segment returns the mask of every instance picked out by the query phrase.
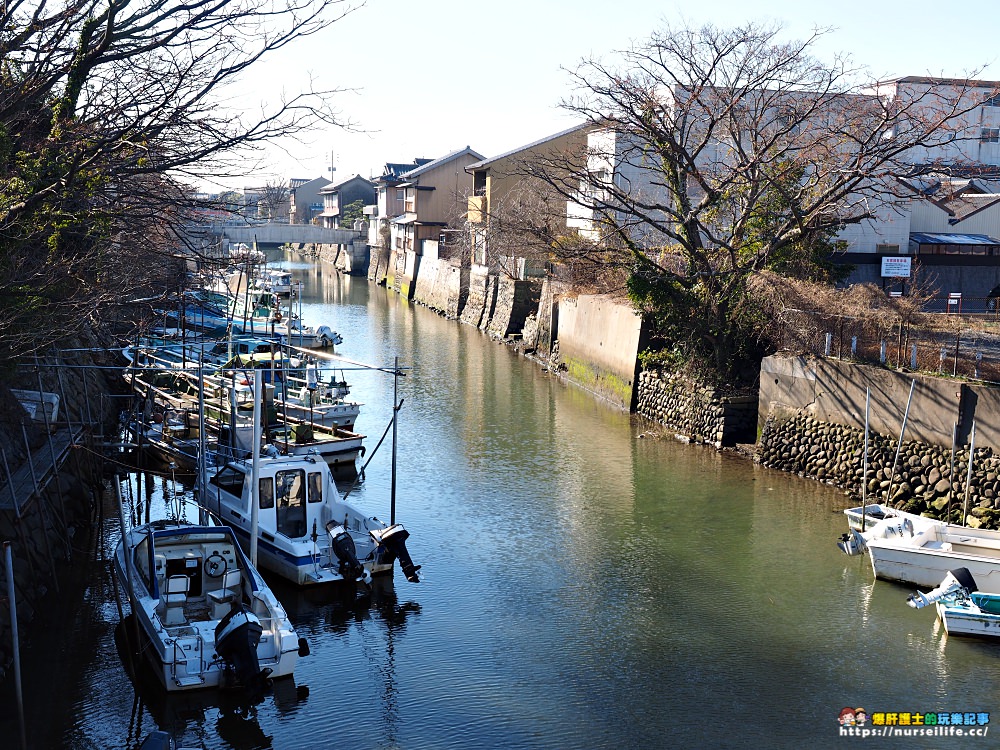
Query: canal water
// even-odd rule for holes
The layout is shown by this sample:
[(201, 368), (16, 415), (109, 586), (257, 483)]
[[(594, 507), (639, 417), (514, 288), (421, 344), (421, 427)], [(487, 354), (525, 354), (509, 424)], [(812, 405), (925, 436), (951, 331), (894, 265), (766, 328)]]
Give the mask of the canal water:
[[(870, 714), (990, 713), (1000, 706), (1000, 644), (944, 637), (931, 612), (907, 608), (908, 588), (874, 581), (866, 558), (845, 558), (834, 545), (844, 526), (842, 491), (756, 466), (743, 458), (677, 442), (657, 426), (616, 411), (465, 325), (449, 321), (384, 289), (293, 256), (283, 262), (304, 282), (303, 314), (308, 323), (329, 325), (345, 337), (337, 352), (358, 362), (402, 366), (395, 514), (413, 534), (407, 543), (424, 580), (410, 585), (399, 574), (364, 600), (274, 585), (312, 653), (257, 706), (240, 705), (211, 692), (174, 696), (127, 678), (114, 644), (118, 612), (105, 561), (119, 534), (110, 522), (90, 547), (79, 549), (76, 586), (66, 580), (30, 628), (24, 661), (28, 733), (32, 748), (134, 748), (149, 731), (162, 728), (188, 747), (254, 749), (443, 750), (465, 748), (832, 748), (862, 741), (837, 734), (840, 709), (863, 707)], [(374, 450), (391, 417), (394, 380), (383, 373), (344, 367), (355, 398), (364, 403), (358, 429), (369, 436), (366, 475), (350, 497), (373, 514), (388, 520), (393, 490), (390, 439)], [(131, 515), (162, 514), (171, 498), (191, 488), (163, 474), (124, 484)], [(995, 748), (994, 738), (910, 737), (868, 739), (884, 747)], [(3, 747), (15, 747), (16, 727), (9, 681), (2, 696)]]

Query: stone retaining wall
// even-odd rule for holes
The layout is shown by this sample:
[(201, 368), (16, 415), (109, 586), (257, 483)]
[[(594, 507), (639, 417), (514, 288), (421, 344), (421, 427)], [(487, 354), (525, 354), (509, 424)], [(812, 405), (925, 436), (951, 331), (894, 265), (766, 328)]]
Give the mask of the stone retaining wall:
[(414, 288), (413, 300), (424, 305), (452, 319), (457, 318), (464, 302), (468, 283), (468, 271), (446, 259), (434, 258), (423, 256), (420, 265)]
[[(55, 426), (84, 431), (85, 440), (80, 446), (70, 448), (62, 465), (58, 466), (45, 490), (19, 498), (18, 510), (0, 509), (0, 538), (11, 541), (20, 638), (30, 639), (31, 629), (27, 626), (34, 620), (44, 598), (59, 588), (62, 597), (83, 597), (83, 590), (60, 588), (59, 579), (73, 570), (73, 557), (89, 553), (88, 539), (94, 527), (94, 491), (101, 487), (104, 458), (99, 443), (109, 437), (116, 439), (117, 416), (128, 402), (119, 396), (125, 391), (119, 364), (89, 353), (110, 343), (92, 338), (66, 343), (71, 361), (63, 354), (59, 361), (44, 358), (21, 367), (6, 381), (8, 386), (55, 393), (61, 397)], [(0, 419), (0, 440), (7, 466), (0, 466), (0, 493), (9, 492), (7, 469), (15, 473), (27, 451), (24, 438), (26, 431), (32, 452), (42, 460), (50, 456), (44, 425), (36, 422), (21, 428), (24, 412), (7, 394)], [(9, 611), (5, 603), (0, 609), (0, 682), (5, 678), (13, 657)], [(4, 555), (0, 551), (0, 599), (6, 600), (6, 575)]]
[(495, 277), (489, 276), (487, 267), (474, 264), (470, 270), (466, 303), (460, 314), (461, 322), (480, 328), (488, 321), (495, 303)]
[(502, 339), (515, 335), (520, 336), (529, 315), (537, 310), (541, 287), (541, 280), (516, 280), (502, 275), (496, 277), (496, 298), (494, 307), (485, 330), (493, 337)]
[[(848, 426), (821, 421), (804, 414), (784, 418), (772, 415), (766, 421), (758, 444), (756, 460), (762, 465), (816, 479), (845, 489), (859, 501), (862, 490), (862, 478), (866, 477), (866, 502), (886, 502), (909, 512), (940, 518), (945, 516), (951, 490), (952, 520), (961, 524), (969, 455), (967, 448), (956, 451), (954, 462), (954, 485), (952, 487), (951, 450), (905, 439), (896, 461), (897, 439), (869, 431), (868, 472), (864, 474), (864, 431)], [(968, 526), (996, 528), (1000, 525), (1000, 461), (991, 448), (976, 448), (968, 497)]]
[(388, 249), (377, 247), (373, 247), (370, 252), (367, 278), (378, 285), (387, 285), (387, 276), (389, 267), (390, 255)]
[(673, 430), (692, 442), (709, 444), (719, 448), (753, 441), (756, 430), (757, 396), (739, 396), (723, 395), (716, 389), (695, 384), (683, 376), (651, 370), (644, 370), (639, 374), (636, 412)]

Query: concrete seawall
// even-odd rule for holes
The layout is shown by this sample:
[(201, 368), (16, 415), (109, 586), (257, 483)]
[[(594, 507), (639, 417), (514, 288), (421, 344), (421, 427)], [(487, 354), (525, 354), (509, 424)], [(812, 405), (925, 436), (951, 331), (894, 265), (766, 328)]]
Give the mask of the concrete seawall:
[[(949, 520), (994, 528), (1000, 527), (1000, 460), (998, 453), (997, 417), (1000, 413), (1000, 388), (819, 358), (773, 356), (762, 362), (758, 420), (761, 432), (756, 455), (761, 464), (840, 486), (859, 498), (864, 489), (868, 501), (887, 501), (910, 512), (943, 517), (949, 504), (956, 509), (967, 503), (970, 518), (963, 518), (954, 510)], [(863, 473), (863, 444), (866, 392), (870, 392), (868, 474)], [(968, 484), (969, 448), (973, 420), (976, 429), (972, 476)], [(912, 382), (914, 388), (901, 447), (898, 442)], [(957, 433), (954, 472), (951, 467), (952, 431)]]

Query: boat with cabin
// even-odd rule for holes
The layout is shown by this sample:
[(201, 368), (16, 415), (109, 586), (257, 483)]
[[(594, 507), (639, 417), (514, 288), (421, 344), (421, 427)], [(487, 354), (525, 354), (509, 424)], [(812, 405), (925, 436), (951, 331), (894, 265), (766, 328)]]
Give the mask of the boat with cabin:
[(230, 460), (211, 474), (199, 491), (201, 503), (234, 529), (245, 549), (249, 548), (253, 532), (253, 510), (256, 503), (258, 565), (300, 586), (347, 581), (368, 582), (372, 575), (391, 574), (397, 558), (407, 581), (419, 582), (418, 566), (414, 565), (405, 545), (409, 532), (400, 524), (387, 524), (345, 501), (338, 491), (326, 462), (313, 455), (282, 455), (269, 451), (257, 458), (258, 485), (253, 487), (254, 459)]

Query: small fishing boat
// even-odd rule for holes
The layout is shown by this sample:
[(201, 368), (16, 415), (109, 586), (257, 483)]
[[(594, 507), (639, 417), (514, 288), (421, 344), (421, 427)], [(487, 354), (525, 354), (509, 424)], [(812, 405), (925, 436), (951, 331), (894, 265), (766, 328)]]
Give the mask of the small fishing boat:
[(868, 539), (866, 544), (876, 578), (921, 586), (936, 586), (950, 570), (963, 567), (968, 569), (978, 582), (981, 591), (1000, 595), (1000, 531), (974, 528), (933, 521), (922, 527), (913, 526), (912, 533), (905, 529), (903, 534)]
[(943, 581), (934, 589), (926, 593), (917, 592), (906, 600), (911, 607), (918, 609), (934, 604), (947, 633), (954, 635), (961, 635), (996, 638), (1000, 636), (1000, 594), (990, 594), (979, 591), (974, 577), (967, 568), (958, 568), (947, 573)]
[(257, 548), (259, 565), (300, 586), (346, 581), (369, 582), (372, 575), (390, 574), (397, 558), (407, 581), (419, 582), (418, 566), (414, 565), (405, 544), (409, 534), (401, 524), (387, 524), (341, 499), (326, 462), (313, 455), (279, 455), (275, 449), (272, 455), (262, 455), (257, 458), (258, 486), (253, 488), (253, 459), (231, 460), (210, 476), (199, 492), (203, 505), (233, 527), (245, 549), (249, 548), (253, 527), (251, 509), (257, 504)]
[(225, 526), (204, 526), (160, 519), (127, 531), (115, 550), (114, 565), (116, 574), (130, 596), (144, 654), (168, 692), (214, 687), (241, 687), (251, 692), (261, 692), (267, 679), (291, 675), (299, 656), (309, 652), (304, 639), (299, 639), (284, 610), (263, 579), (243, 555), (232, 529)]
[(292, 274), (288, 271), (276, 269), (265, 268), (260, 270), (253, 281), (255, 288), (278, 295), (285, 296), (290, 295), (292, 288)]
[(933, 526), (945, 524), (941, 521), (905, 512), (882, 504), (866, 504), (863, 510), (861, 506), (843, 510), (848, 520), (848, 531), (842, 535), (837, 544), (842, 551), (851, 556), (867, 553), (869, 540), (876, 539), (909, 538), (917, 531), (921, 531)]

